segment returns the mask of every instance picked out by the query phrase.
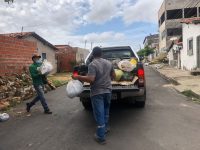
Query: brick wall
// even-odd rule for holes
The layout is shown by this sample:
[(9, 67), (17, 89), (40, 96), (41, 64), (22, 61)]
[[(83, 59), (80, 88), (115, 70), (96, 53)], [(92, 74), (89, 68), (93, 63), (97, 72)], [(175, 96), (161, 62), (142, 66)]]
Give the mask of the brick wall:
[(57, 61), (58, 67), (57, 65), (58, 72), (69, 72), (73, 71), (73, 69), (72, 62), (76, 63), (76, 51), (71, 47), (67, 45), (57, 45), (56, 47), (59, 49), (57, 53), (56, 52)]
[(31, 61), (32, 54), (36, 52), (36, 47), (37, 47), (35, 42), (32, 42), (24, 40), (17, 39), (12, 37), (8, 37), (0, 35), (0, 75), (10, 74), (15, 73), (20, 73), (25, 66), (26, 68), (32, 63), (32, 59)]

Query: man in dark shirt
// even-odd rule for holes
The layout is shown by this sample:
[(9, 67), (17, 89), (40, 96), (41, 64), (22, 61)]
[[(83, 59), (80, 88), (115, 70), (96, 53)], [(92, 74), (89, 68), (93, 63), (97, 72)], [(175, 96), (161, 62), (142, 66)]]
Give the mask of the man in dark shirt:
[(97, 125), (97, 131), (95, 135), (95, 140), (101, 144), (105, 144), (106, 143), (105, 139), (105, 135), (108, 130), (109, 112), (110, 107), (111, 99), (112, 88), (111, 81), (115, 76), (114, 70), (112, 65), (109, 61), (102, 58), (101, 59), (102, 51), (100, 47), (95, 47), (93, 50), (92, 54), (94, 59), (93, 60), (89, 65), (88, 68), (88, 75), (86, 76), (82, 76), (76, 75), (78, 76), (73, 76), (74, 79), (77, 79), (81, 81), (90, 83), (91, 85), (91, 89), (90, 94), (93, 110), (94, 117), (96, 121)]
[(27, 107), (26, 108), (27, 112), (30, 112), (31, 107), (34, 105), (35, 105), (36, 102), (40, 101), (44, 109), (44, 113), (47, 114), (52, 114), (52, 113), (49, 109), (44, 96), (43, 83), (42, 75), (38, 70), (38, 69), (41, 65), (42, 63), (41, 58), (42, 57), (37, 54), (34, 54), (32, 58), (33, 62), (33, 63), (29, 68), (30, 73), (32, 78), (34, 88), (35, 88), (37, 95), (34, 100), (29, 103), (27, 103)]

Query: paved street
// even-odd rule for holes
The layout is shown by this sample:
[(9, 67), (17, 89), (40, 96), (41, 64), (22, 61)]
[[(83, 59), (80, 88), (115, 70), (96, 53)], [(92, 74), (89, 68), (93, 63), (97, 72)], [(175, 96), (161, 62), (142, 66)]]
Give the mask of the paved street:
[(139, 109), (130, 107), (126, 104), (113, 104), (111, 110), (111, 132), (107, 138), (107, 145), (103, 146), (94, 142), (93, 137), (95, 130), (95, 124), (91, 112), (85, 111), (78, 99), (71, 100), (66, 97), (65, 87), (60, 88), (47, 94), (48, 102), (54, 113), (53, 115), (44, 115), (39, 104), (32, 110), (32, 116), (28, 116), (24, 113), (18, 112), (22, 110), (22, 105), (19, 106), (14, 110), (19, 113), (14, 117), (12, 116), (10, 120), (0, 124), (0, 150), (98, 150), (102, 149), (107, 150), (199, 150), (200, 146), (200, 105), (187, 101), (187, 98), (181, 95), (171, 88), (169, 84), (150, 68), (146, 68), (147, 90), (147, 104), (145, 109)]

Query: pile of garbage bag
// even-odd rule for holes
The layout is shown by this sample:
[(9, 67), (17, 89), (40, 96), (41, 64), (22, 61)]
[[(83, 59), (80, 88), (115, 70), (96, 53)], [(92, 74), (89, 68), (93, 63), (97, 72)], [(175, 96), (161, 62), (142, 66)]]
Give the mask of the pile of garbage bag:
[(112, 65), (113, 64), (116, 76), (115, 81), (132, 81), (134, 78), (134, 70), (137, 66), (137, 60), (133, 58), (129, 60), (123, 60), (117, 59), (112, 61)]

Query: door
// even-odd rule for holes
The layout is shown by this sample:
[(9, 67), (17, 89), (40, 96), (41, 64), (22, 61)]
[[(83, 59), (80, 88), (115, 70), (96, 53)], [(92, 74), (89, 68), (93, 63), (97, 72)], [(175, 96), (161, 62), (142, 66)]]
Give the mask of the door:
[(197, 39), (197, 68), (200, 68), (200, 36), (198, 36)]

